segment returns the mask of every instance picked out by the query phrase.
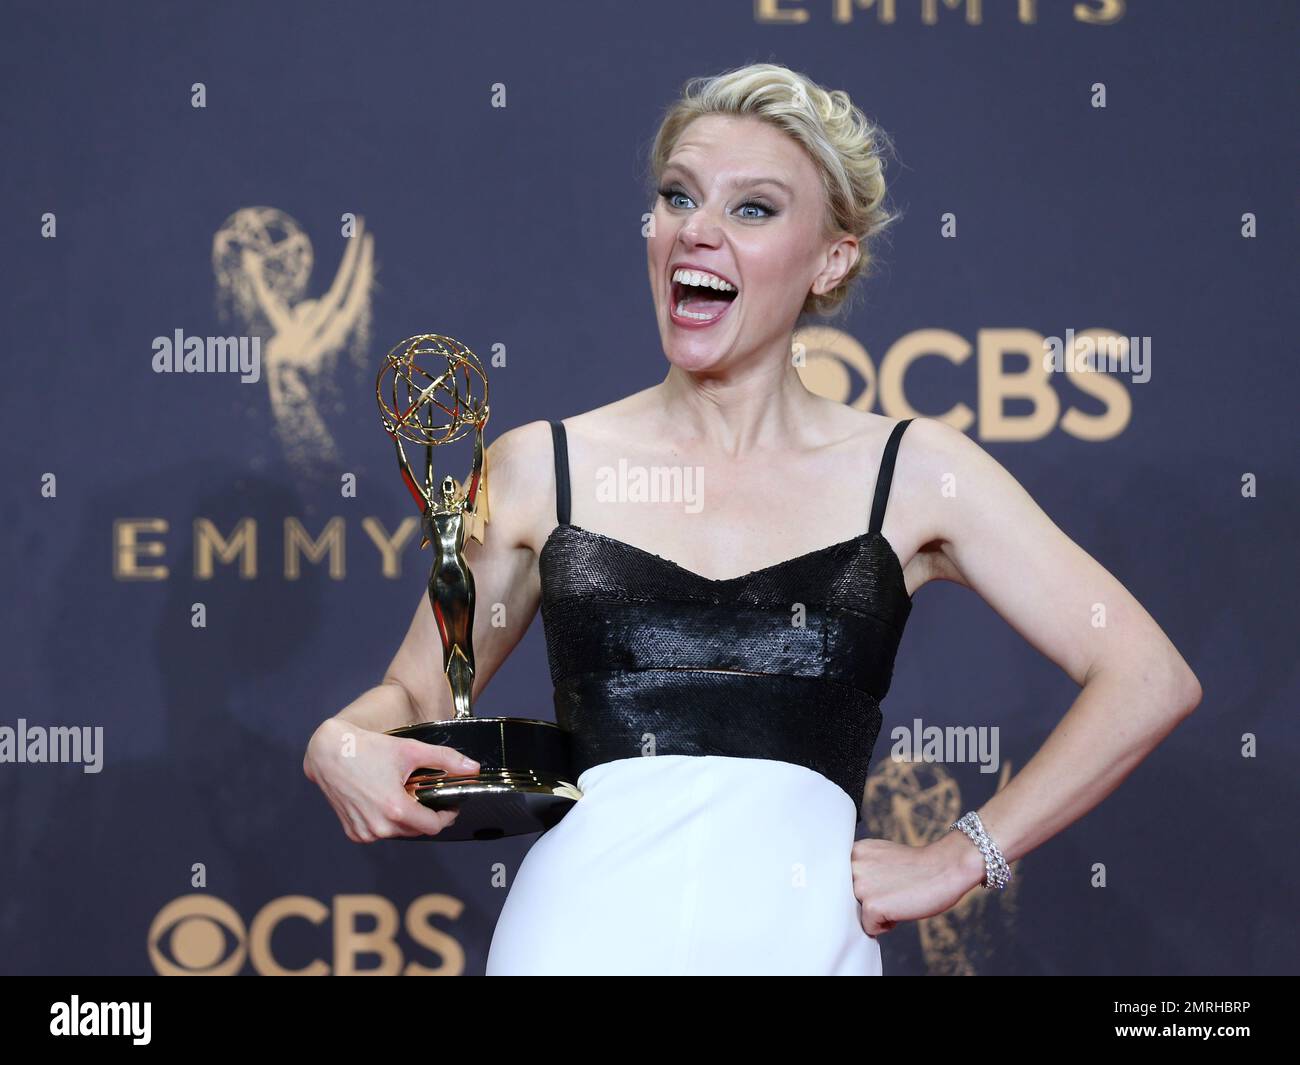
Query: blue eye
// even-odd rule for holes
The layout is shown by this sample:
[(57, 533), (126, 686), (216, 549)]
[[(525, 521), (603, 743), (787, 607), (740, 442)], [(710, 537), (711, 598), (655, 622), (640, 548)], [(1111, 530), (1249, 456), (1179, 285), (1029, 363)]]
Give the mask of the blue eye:
[(660, 189), (660, 196), (671, 206), (677, 206), (673, 203), (673, 199), (678, 196), (689, 198), (683, 190), (675, 187)]
[[(756, 208), (766, 213), (761, 215), (738, 215), (743, 218), (756, 220), (766, 217), (771, 217), (779, 213), (775, 207), (763, 200), (755, 199), (742, 203), (736, 212), (742, 212), (747, 208)], [(660, 196), (670, 207), (679, 207), (674, 201), (678, 196), (690, 201), (690, 196), (677, 186), (671, 186), (658, 191)]]

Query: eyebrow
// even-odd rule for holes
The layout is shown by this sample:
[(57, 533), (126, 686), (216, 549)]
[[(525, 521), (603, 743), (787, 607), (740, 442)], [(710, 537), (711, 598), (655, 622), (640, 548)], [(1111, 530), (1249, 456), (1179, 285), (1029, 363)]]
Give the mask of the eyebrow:
[[(763, 184), (769, 184), (780, 188), (789, 196), (794, 197), (794, 190), (786, 183), (777, 178), (760, 176), (743, 176), (732, 181), (732, 187)], [(683, 164), (675, 162), (671, 162), (665, 165), (665, 170), (676, 169), (680, 171), (693, 181), (699, 184), (699, 179), (691, 169)]]

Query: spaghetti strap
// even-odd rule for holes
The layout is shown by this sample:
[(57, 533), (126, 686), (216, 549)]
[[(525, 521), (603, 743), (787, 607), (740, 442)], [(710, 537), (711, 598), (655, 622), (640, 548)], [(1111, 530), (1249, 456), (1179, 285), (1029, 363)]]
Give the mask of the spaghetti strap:
[(561, 420), (550, 420), (553, 440), (556, 488), (556, 505), (557, 521), (561, 524), (569, 525), (570, 509), (570, 494), (567, 439), (564, 426)]
[(885, 447), (878, 474), (868, 533), (879, 533), (882, 527), (894, 470), (897, 451), (902, 434), (913, 419), (909, 418), (898, 421), (892, 430)]

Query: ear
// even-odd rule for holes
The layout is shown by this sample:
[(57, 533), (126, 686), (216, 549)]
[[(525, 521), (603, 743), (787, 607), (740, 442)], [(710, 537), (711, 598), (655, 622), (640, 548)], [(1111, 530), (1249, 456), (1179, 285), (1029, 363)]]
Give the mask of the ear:
[(826, 252), (826, 262), (823, 268), (814, 279), (811, 289), (813, 294), (821, 295), (834, 289), (850, 271), (857, 261), (859, 252), (859, 240), (850, 234), (843, 234), (832, 243)]

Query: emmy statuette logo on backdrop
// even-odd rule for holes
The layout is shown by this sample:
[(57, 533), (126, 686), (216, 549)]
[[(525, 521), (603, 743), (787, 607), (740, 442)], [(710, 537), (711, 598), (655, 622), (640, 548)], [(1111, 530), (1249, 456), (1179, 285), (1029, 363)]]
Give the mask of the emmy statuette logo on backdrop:
[[(573, 780), (570, 735), (554, 723), (527, 718), (475, 718), (471, 711), (474, 664), (472, 637), (475, 602), (474, 579), (463, 552), (467, 535), (483, 544), (489, 519), (487, 475), (483, 431), (489, 415), (487, 378), (480, 360), (468, 347), (445, 335), (421, 334), (402, 341), (387, 354), (376, 381), (376, 394), (385, 430), (393, 440), (403, 478), (422, 512), (423, 546), (432, 545), (434, 558), (427, 590), (443, 648), (444, 672), (451, 690), (453, 717), (389, 730), (389, 734), (456, 749), (479, 763), (478, 771), (459, 776), (434, 768), (416, 770), (407, 781), (407, 790), (424, 805), (435, 810), (459, 809), (456, 822), (428, 840), (492, 839), (546, 830), (556, 824), (582, 795)], [(433, 470), (433, 449), (460, 439), (473, 430), (473, 468), (463, 485), (447, 474), (439, 482)], [(423, 469), (417, 473), (406, 457), (403, 441), (425, 448)]]

